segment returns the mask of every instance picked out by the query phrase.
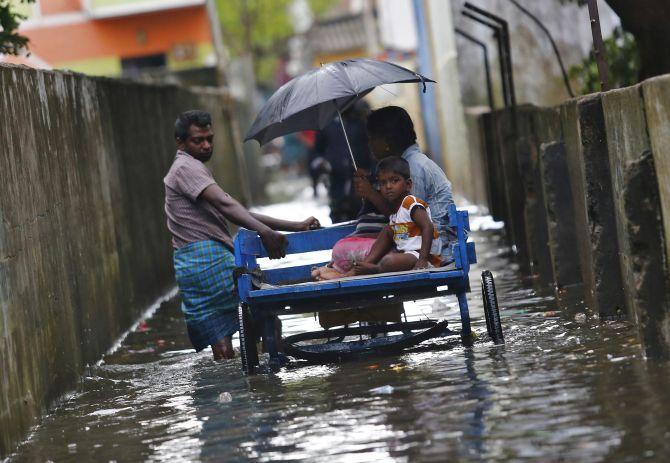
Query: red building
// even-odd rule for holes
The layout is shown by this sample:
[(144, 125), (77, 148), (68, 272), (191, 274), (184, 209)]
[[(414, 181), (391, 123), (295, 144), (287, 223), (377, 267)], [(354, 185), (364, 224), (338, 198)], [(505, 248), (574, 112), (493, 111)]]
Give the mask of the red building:
[(37, 0), (36, 4), (22, 5), (18, 8), (29, 17), (22, 24), (19, 32), (29, 38), (31, 55), (22, 57), (0, 57), (5, 61), (18, 62), (31, 66), (74, 70), (90, 74), (116, 76), (133, 74), (142, 69), (150, 68), (180, 70), (214, 64), (216, 60), (212, 40), (211, 32), (204, 0)]

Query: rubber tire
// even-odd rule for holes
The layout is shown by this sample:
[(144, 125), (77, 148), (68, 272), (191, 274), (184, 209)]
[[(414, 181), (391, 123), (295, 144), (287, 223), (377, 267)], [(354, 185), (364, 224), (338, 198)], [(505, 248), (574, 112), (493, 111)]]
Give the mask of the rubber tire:
[(239, 317), (239, 329), (240, 351), (241, 360), (243, 372), (249, 375), (254, 375), (257, 367), (259, 363), (255, 332), (253, 320), (249, 307), (245, 304), (240, 304), (238, 309)]
[(488, 334), (495, 344), (500, 344), (504, 343), (504, 337), (500, 317), (496, 291), (493, 275), (490, 271), (484, 271), (481, 276), (482, 296), (484, 304), (484, 311)]

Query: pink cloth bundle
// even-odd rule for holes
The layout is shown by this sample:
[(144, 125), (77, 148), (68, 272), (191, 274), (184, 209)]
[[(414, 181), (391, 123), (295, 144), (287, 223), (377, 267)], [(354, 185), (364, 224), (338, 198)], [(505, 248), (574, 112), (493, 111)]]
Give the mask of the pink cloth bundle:
[(345, 273), (351, 270), (355, 262), (361, 262), (369, 253), (376, 239), (377, 238), (351, 236), (339, 240), (332, 249), (332, 258), (333, 266), (339, 273)]

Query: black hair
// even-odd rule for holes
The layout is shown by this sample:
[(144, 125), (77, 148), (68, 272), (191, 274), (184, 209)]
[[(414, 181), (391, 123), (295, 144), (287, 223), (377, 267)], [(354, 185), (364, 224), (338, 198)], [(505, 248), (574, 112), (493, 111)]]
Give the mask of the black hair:
[(377, 173), (382, 171), (391, 172), (400, 175), (408, 181), (411, 177), (410, 172), (410, 167), (408, 162), (404, 158), (396, 156), (390, 156), (381, 160), (377, 165)]
[(398, 148), (403, 150), (415, 143), (417, 138), (413, 123), (407, 111), (400, 107), (396, 106), (384, 107), (372, 112), (368, 118), (367, 123), (367, 130), (370, 135), (381, 137), (389, 141)]
[(175, 122), (175, 138), (181, 141), (186, 141), (189, 134), (188, 130), (192, 125), (196, 125), (197, 127), (204, 128), (212, 124), (212, 119), (210, 114), (204, 111), (198, 110), (191, 110), (180, 113)]

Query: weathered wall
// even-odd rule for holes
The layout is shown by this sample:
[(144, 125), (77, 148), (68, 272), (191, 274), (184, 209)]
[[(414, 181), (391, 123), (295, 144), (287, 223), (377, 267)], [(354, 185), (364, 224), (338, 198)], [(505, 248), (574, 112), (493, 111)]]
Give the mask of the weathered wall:
[(572, 193), (568, 179), (569, 173), (566, 159), (565, 144), (561, 141), (554, 141), (542, 144), (540, 148), (541, 180), (548, 232), (548, 248), (550, 253), (555, 287), (558, 295), (571, 288), (580, 287), (582, 283), (575, 227)]
[(528, 152), (525, 158), (525, 164), (520, 166), (524, 180), (526, 202), (525, 203), (525, 217), (531, 263), (533, 272), (538, 275), (538, 280), (545, 285), (551, 285), (555, 279), (549, 245), (549, 236), (546, 206), (542, 184), (542, 177), (540, 157), (542, 144), (561, 139), (560, 117), (558, 111), (548, 108), (539, 108), (529, 114), (530, 122), (530, 132), (527, 136), (527, 148)]
[[(513, 110), (496, 111), (480, 117), (487, 166), (499, 165), (504, 174), (503, 182), (489, 170), (489, 198), (506, 197), (506, 207), (496, 209), (503, 212), (510, 243), (517, 246), (520, 268), (525, 271), (545, 273), (557, 289), (570, 287), (583, 293), (586, 306), (604, 318), (627, 316), (638, 325), (641, 339), (649, 356), (670, 358), (670, 218), (670, 110), (670, 76), (662, 76), (633, 87), (572, 99), (555, 108), (517, 107), (515, 124)], [(545, 240), (548, 244), (548, 260), (542, 247)], [(522, 224), (526, 233), (519, 233)]]
[(585, 238), (588, 232), (588, 219), (585, 200), (586, 190), (585, 168), (582, 161), (580, 145), (579, 114), (576, 100), (571, 100), (560, 106), (561, 124), (565, 147), (566, 162), (568, 173), (568, 181), (571, 192), (570, 196), (573, 202), (571, 210), (573, 214), (571, 222), (574, 224), (577, 249), (577, 254), (579, 258), (579, 267), (581, 271), (581, 280), (585, 287), (584, 295), (586, 306), (594, 307), (594, 296), (592, 291), (594, 279), (593, 275), (594, 271), (588, 243)]
[(500, 112), (490, 112), (481, 115), (479, 122), (481, 138), (479, 145), (484, 152), (483, 156), (484, 160), (485, 168), (482, 172), (485, 174), (487, 189), (487, 204), (490, 212), (495, 220), (507, 221), (508, 213), (505, 192), (506, 190), (504, 172), (502, 165), (502, 157), (500, 153), (501, 145), (497, 128), (498, 121)]
[(25, 68), (0, 66), (0, 305), (0, 455), (5, 455), (47, 406), (73, 386), (85, 365), (95, 361), (149, 304), (173, 285), (170, 238), (164, 224), (162, 179), (174, 155), (173, 124), (177, 113), (196, 107), (211, 110), (216, 121), (217, 145), (214, 167), (223, 184), (232, 194), (240, 196), (239, 170), (232, 149), (226, 100), (221, 94), (199, 93), (172, 86), (155, 86), (55, 72), (39, 72)]
[(457, 171), (452, 171), (449, 177), (453, 184), (454, 191), (476, 204), (484, 205), (488, 205), (489, 199), (489, 193), (486, 178), (486, 176), (479, 174), (487, 171), (486, 156), (486, 150), (482, 145), (484, 138), (481, 125), (479, 121), (483, 112), (488, 112), (488, 108), (468, 108), (465, 112), (465, 120), (467, 128), (469, 149), (467, 153), (463, 153), (460, 157), (457, 162), (453, 164)]
[(614, 208), (612, 184), (606, 135), (605, 118), (600, 95), (592, 95), (574, 100), (574, 109), (569, 113), (577, 119), (564, 118), (564, 133), (571, 130), (572, 136), (566, 143), (576, 216), (577, 238), (583, 265), (584, 289), (588, 306), (602, 317), (609, 318), (621, 316), (624, 310), (624, 293), (618, 253), (616, 223)]
[(651, 146), (654, 156), (655, 165), (659, 186), (660, 199), (662, 206), (662, 215), (665, 233), (666, 260), (670, 260), (670, 180), (670, 132), (670, 74), (650, 79), (642, 84), (646, 119)]

